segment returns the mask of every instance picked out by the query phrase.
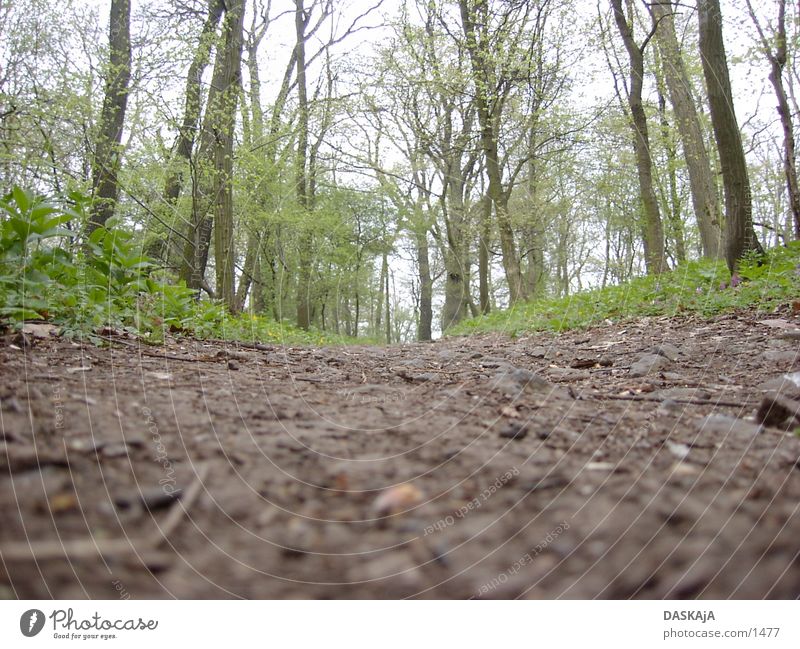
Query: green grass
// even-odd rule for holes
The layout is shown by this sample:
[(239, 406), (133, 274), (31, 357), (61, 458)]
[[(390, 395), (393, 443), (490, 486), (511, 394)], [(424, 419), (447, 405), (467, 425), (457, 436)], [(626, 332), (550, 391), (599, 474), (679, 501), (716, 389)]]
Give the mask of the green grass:
[(660, 276), (637, 278), (626, 284), (582, 292), (563, 298), (545, 298), (517, 305), (511, 309), (464, 321), (449, 331), (447, 335), (461, 335), (484, 332), (504, 332), (513, 335), (531, 331), (561, 331), (587, 328), (609, 321), (616, 322), (646, 316), (673, 316), (695, 314), (707, 317), (744, 308), (753, 308), (769, 311), (800, 296), (800, 242), (792, 242), (786, 247), (772, 249), (760, 265), (748, 262), (743, 264), (740, 272), (743, 282), (733, 288), (727, 287), (729, 274), (723, 262), (693, 261)]

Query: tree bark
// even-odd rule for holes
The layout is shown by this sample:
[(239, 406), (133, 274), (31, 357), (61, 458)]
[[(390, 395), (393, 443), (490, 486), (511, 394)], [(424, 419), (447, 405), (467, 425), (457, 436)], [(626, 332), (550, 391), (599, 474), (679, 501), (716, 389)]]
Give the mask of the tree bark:
[(106, 81), (105, 94), (100, 121), (96, 138), (92, 170), (92, 196), (94, 200), (85, 230), (87, 238), (96, 229), (104, 226), (114, 213), (119, 191), (118, 178), (123, 150), (121, 144), (129, 91), (132, 53), (130, 29), (131, 0), (112, 0), (110, 9), (109, 42), (110, 58)]
[(721, 258), (722, 251), (721, 211), (710, 161), (705, 145), (698, 113), (676, 34), (671, 0), (656, 0), (651, 6), (652, 16), (657, 25), (656, 38), (661, 56), (664, 75), (682, 144), (688, 172), (692, 202), (700, 236), (703, 255), (710, 258)]
[(659, 274), (667, 269), (664, 246), (663, 226), (656, 196), (653, 186), (653, 168), (651, 156), (647, 120), (642, 100), (642, 93), (644, 74), (644, 60), (643, 51), (647, 44), (646, 39), (641, 47), (635, 43), (631, 26), (626, 19), (622, 6), (622, 0), (610, 0), (617, 26), (629, 56), (630, 66), (630, 87), (628, 95), (628, 101), (631, 114), (631, 123), (641, 199), (644, 213), (644, 222), (643, 235), (645, 254), (645, 261), (648, 274)]
[(730, 80), (722, 33), (722, 18), (718, 0), (698, 0), (699, 40), (703, 69), (707, 87), (713, 128), (718, 148), (723, 179), (726, 211), (726, 239), (725, 256), (730, 273), (735, 274), (742, 256), (750, 251), (764, 254), (753, 227), (751, 193), (747, 168), (740, 131), (735, 114)]

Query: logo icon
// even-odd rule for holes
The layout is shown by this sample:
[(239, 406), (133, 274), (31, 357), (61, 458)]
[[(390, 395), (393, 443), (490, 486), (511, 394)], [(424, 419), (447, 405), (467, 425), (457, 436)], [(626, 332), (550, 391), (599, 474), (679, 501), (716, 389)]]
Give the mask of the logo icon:
[(37, 609), (30, 609), (22, 614), (20, 621), (20, 629), (23, 635), (27, 637), (32, 637), (37, 635), (42, 629), (45, 623), (45, 616), (43, 612)]

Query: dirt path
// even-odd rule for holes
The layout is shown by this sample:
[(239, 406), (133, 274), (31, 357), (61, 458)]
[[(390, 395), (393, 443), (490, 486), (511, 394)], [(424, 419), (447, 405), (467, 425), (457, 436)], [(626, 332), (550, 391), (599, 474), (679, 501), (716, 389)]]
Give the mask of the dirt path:
[(725, 316), (713, 321), (656, 319), (559, 335), (485, 336), (387, 348), (237, 348), (231, 344), (171, 343), (165, 349), (141, 348), (123, 339), (103, 349), (47, 338), (22, 351), (9, 336), (0, 346), (0, 597), (39, 598), (227, 598), (525, 597), (529, 598), (800, 597), (800, 440), (789, 431), (799, 423), (760, 428), (752, 418), (766, 390), (777, 388), (796, 399), (800, 387), (781, 377), (800, 369), (797, 316), (786, 314)]

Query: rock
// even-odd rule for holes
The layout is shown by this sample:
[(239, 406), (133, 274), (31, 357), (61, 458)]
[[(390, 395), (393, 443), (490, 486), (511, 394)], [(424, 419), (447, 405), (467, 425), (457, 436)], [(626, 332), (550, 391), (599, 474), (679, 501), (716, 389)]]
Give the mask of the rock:
[(549, 378), (561, 382), (568, 382), (581, 380), (589, 378), (590, 374), (587, 370), (583, 370), (570, 368), (548, 368), (546, 371)]
[(104, 445), (101, 452), (102, 456), (106, 458), (114, 458), (126, 456), (128, 453), (128, 448), (126, 444), (122, 443), (123, 444), (112, 444)]
[(776, 392), (769, 392), (765, 396), (760, 405), (756, 417), (757, 421), (761, 422), (764, 426), (783, 427), (785, 424), (793, 422), (800, 423), (800, 402), (781, 395)]
[(547, 349), (542, 346), (538, 346), (533, 348), (527, 353), (534, 358), (544, 358), (547, 354)]
[(152, 511), (171, 506), (173, 502), (180, 498), (183, 491), (179, 488), (172, 490), (162, 488), (144, 489), (140, 494), (139, 500), (146, 509)]
[(228, 370), (235, 371), (239, 370), (239, 366), (236, 361), (232, 360), (228, 360), (227, 364)]
[(449, 350), (441, 350), (437, 355), (437, 359), (442, 362), (449, 362), (458, 360), (461, 356), (457, 353)]
[(700, 433), (714, 433), (726, 436), (732, 435), (744, 437), (754, 437), (764, 430), (761, 425), (719, 414), (714, 414), (708, 416), (701, 420), (700, 429)]
[(522, 440), (528, 435), (529, 431), (528, 426), (525, 424), (517, 422), (512, 422), (505, 427), (499, 432), (499, 436), (503, 438), (517, 440)]
[(661, 344), (654, 348), (653, 353), (664, 357), (673, 362), (677, 361), (681, 353), (679, 347), (667, 342)]
[(690, 454), (691, 449), (688, 445), (681, 443), (667, 440), (665, 444), (668, 451), (674, 456), (680, 460), (684, 459)]
[(609, 471), (613, 472), (618, 469), (618, 465), (614, 463), (608, 462), (588, 462), (584, 468), (590, 471)]
[(574, 358), (570, 363), (570, 368), (577, 369), (584, 369), (596, 367), (599, 363), (597, 359), (591, 358)]
[(406, 483), (389, 488), (380, 494), (373, 504), (372, 508), (374, 513), (378, 516), (382, 517), (403, 512), (420, 504), (423, 500), (423, 494), (418, 488), (411, 484)]
[(763, 351), (763, 356), (766, 360), (777, 363), (792, 363), (797, 362), (800, 358), (800, 354), (796, 351), (785, 351), (769, 350), (764, 352)]
[(0, 409), (10, 412), (19, 413), (23, 412), (23, 408), (19, 401), (14, 395), (8, 397), (0, 398)]
[(656, 392), (656, 396), (666, 399), (673, 400), (678, 400), (682, 399), (691, 400), (708, 400), (711, 394), (698, 388), (688, 388), (674, 387)]
[(800, 372), (788, 373), (763, 383), (757, 386), (761, 391), (774, 391), (791, 398), (796, 398), (800, 399)]
[(512, 367), (510, 363), (506, 359), (502, 358), (491, 357), (487, 357), (480, 361), (481, 367), (488, 369), (492, 369)]
[(643, 377), (656, 372), (669, 366), (670, 362), (666, 357), (659, 354), (644, 354), (639, 360), (632, 364), (629, 372), (631, 377)]
[(667, 398), (658, 405), (656, 412), (660, 415), (670, 415), (675, 414), (684, 410), (684, 406), (675, 401), (671, 399)]
[(41, 323), (24, 323), (21, 330), (25, 334), (31, 335), (33, 338), (44, 339), (57, 335), (59, 328), (51, 324)]
[(572, 399), (571, 394), (565, 389), (555, 385), (540, 375), (529, 370), (508, 365), (499, 370), (496, 374), (497, 378), (493, 385), (493, 389), (515, 398), (523, 393), (534, 394), (550, 398)]

